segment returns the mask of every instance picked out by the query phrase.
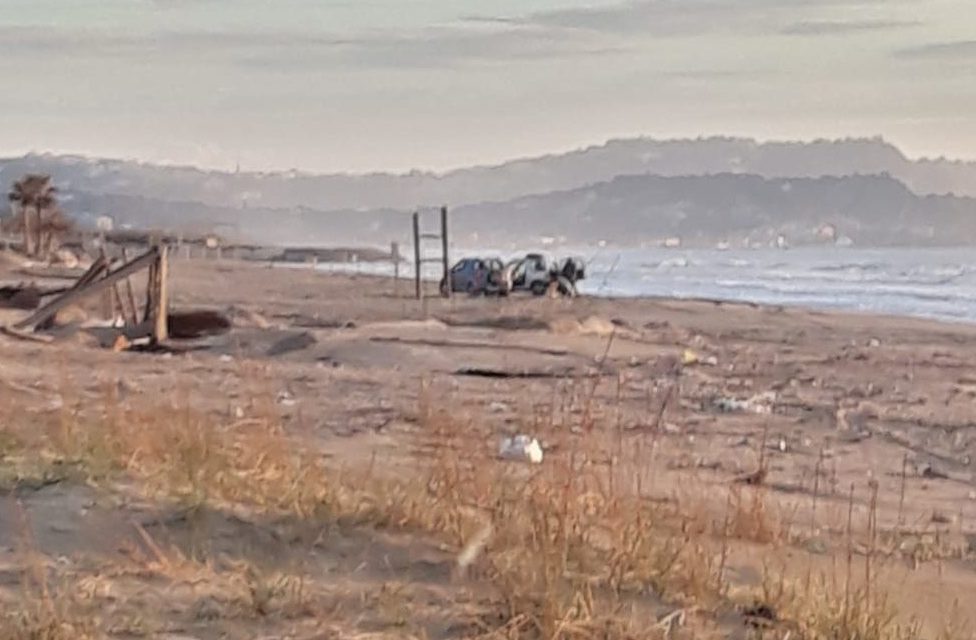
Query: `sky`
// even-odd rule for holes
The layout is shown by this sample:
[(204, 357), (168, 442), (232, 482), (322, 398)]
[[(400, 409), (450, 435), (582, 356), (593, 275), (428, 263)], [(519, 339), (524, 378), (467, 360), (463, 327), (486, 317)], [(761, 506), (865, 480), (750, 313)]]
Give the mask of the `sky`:
[(0, 0), (0, 155), (54, 152), (245, 170), (297, 169), (316, 172), (438, 170), (569, 150), (621, 137), (648, 136), (660, 138), (735, 135), (769, 139), (808, 139), (882, 135), (912, 156), (976, 158), (976, 2), (967, 0)]

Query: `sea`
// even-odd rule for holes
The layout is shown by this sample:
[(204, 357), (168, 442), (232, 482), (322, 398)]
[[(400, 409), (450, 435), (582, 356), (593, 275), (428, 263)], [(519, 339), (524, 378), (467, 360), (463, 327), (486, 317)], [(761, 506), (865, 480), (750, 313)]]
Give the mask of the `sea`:
[[(657, 248), (625, 249), (606, 246), (594, 248), (560, 248), (549, 251), (556, 256), (579, 255), (587, 264), (587, 275), (579, 288), (583, 294), (610, 297), (652, 297), (720, 300), (921, 317), (968, 323), (976, 322), (976, 248), (891, 248), (817, 247), (781, 249), (679, 249)], [(391, 264), (318, 264), (318, 269), (392, 275)], [(514, 257), (520, 253), (500, 255), (496, 251), (453, 250), (452, 259), (468, 255)], [(430, 269), (424, 276), (436, 278), (436, 265), (425, 265)], [(401, 266), (401, 277), (410, 277), (410, 265)]]

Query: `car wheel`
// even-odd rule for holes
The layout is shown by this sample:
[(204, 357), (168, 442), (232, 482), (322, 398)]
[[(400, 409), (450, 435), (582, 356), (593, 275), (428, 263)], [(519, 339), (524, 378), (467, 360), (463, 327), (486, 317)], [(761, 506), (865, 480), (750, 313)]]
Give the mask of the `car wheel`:
[(530, 289), (533, 295), (537, 296), (541, 296), (545, 294), (547, 288), (548, 288), (547, 284), (541, 281), (534, 281), (531, 286)]

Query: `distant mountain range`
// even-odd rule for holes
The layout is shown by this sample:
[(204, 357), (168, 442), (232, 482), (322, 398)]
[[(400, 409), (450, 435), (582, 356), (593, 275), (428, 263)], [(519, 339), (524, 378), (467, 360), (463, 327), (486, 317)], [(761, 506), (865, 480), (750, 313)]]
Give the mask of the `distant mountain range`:
[(191, 230), (210, 229), (256, 241), (311, 244), (408, 242), (409, 212), (417, 206), (451, 204), (456, 242), (482, 243), (549, 236), (575, 242), (655, 243), (670, 235), (689, 243), (706, 245), (720, 241), (762, 243), (782, 233), (793, 243), (824, 241), (817, 231), (829, 224), (858, 244), (955, 244), (976, 242), (976, 188), (976, 163), (944, 160), (911, 160), (883, 139), (762, 143), (734, 137), (663, 141), (641, 138), (617, 141), (564, 154), (517, 160), (497, 166), (467, 168), (440, 174), (313, 175), (298, 173), (231, 173), (70, 156), (36, 155), (0, 160), (0, 186), (6, 190), (14, 179), (27, 172), (50, 173), (62, 191), (68, 211), (85, 222), (108, 213), (120, 224)]

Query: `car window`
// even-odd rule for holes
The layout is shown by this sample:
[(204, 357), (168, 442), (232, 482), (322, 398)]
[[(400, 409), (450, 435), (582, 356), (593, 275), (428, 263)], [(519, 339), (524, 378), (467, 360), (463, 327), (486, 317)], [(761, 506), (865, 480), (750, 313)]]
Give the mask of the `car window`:
[(458, 273), (464, 271), (469, 261), (467, 260), (463, 260), (454, 265), (451, 273)]

